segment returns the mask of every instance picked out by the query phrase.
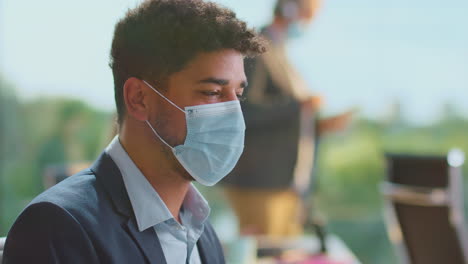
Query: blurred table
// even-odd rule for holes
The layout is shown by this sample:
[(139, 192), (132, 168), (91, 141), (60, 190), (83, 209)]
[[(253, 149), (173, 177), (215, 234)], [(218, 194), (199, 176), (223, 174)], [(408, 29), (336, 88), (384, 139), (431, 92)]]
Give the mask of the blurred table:
[(319, 240), (314, 236), (304, 236), (296, 238), (276, 240), (269, 238), (259, 238), (258, 243), (259, 252), (270, 249), (281, 249), (281, 254), (270, 257), (264, 257), (258, 258), (257, 263), (260, 264), (336, 264), (361, 264), (358, 260), (341, 239), (334, 235), (328, 235), (326, 239), (327, 253), (323, 255), (318, 254), (320, 247)]

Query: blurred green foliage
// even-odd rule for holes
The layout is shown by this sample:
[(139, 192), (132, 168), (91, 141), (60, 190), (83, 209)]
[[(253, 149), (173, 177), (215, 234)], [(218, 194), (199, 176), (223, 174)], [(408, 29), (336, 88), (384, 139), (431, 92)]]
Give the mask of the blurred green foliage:
[[(385, 176), (385, 166), (384, 153), (438, 154), (443, 155), (453, 148), (459, 148), (468, 154), (468, 120), (464, 119), (451, 107), (447, 106), (441, 115), (440, 120), (430, 125), (422, 126), (417, 126), (406, 123), (400, 118), (381, 121), (361, 120), (356, 122), (350, 130), (344, 134), (331, 136), (323, 140), (319, 149), (318, 174), (318, 182), (317, 191), (314, 196), (318, 212), (326, 217), (329, 231), (338, 234), (358, 256), (363, 263), (381, 263), (390, 264), (397, 263), (392, 247), (387, 238), (382, 211), (383, 202), (379, 190), (378, 185)], [(468, 204), (467, 196), (465, 195), (465, 204)], [(464, 178), (468, 176), (465, 171)]]
[[(358, 119), (348, 131), (321, 139), (317, 173), (316, 191), (313, 197), (316, 212), (325, 217), (328, 223), (327, 229), (340, 236), (364, 263), (396, 263), (391, 246), (388, 240), (382, 215), (382, 201), (377, 184), (383, 179), (385, 171), (384, 152), (402, 152), (424, 154), (444, 154), (451, 148), (456, 147), (468, 152), (468, 121), (463, 118), (448, 104), (438, 121), (431, 125), (415, 126), (407, 123), (399, 112), (394, 113), (393, 117), (384, 121)], [(27, 203), (44, 189), (41, 176), (43, 168), (49, 164), (83, 161), (92, 162), (111, 139), (114, 120), (112, 114), (97, 110), (80, 101), (62, 98), (45, 98), (19, 103), (13, 92), (13, 87), (0, 78), (0, 236), (4, 236), (14, 220)], [(222, 194), (221, 189), (201, 188), (210, 202), (215, 216), (223, 214), (228, 210), (225, 200), (219, 198)]]
[(0, 199), (0, 236), (4, 236), (11, 225), (20, 212), (33, 198), (44, 190), (42, 174), (45, 166), (53, 164), (62, 164), (72, 162), (91, 162), (96, 158), (105, 146), (112, 133), (113, 118), (110, 113), (96, 110), (80, 101), (62, 98), (43, 98), (32, 101), (19, 103), (15, 96), (13, 87), (0, 78)]

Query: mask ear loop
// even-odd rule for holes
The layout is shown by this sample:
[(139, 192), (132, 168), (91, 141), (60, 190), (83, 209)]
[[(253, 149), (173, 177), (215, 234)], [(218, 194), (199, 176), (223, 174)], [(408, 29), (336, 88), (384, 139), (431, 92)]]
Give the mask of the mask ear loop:
[[(166, 97), (156, 89), (149, 84), (149, 83), (144, 80), (141, 80), (149, 87), (164, 99), (172, 105), (184, 113), (186, 112)], [(160, 136), (149, 122), (150, 121), (146, 120), (145, 121), (149, 127), (150, 127), (153, 132), (160, 140), (162, 142), (171, 149), (173, 149), (173, 147), (171, 146)]]
[(149, 87), (159, 95), (172, 105), (184, 113), (185, 113), (185, 111), (170, 100), (157, 90), (144, 80), (141, 80)]
[(144, 121), (146, 122), (153, 132), (160, 140), (162, 142), (171, 149), (173, 149), (173, 147), (171, 146), (163, 139), (162, 138), (156, 131), (149, 122), (148, 120)]

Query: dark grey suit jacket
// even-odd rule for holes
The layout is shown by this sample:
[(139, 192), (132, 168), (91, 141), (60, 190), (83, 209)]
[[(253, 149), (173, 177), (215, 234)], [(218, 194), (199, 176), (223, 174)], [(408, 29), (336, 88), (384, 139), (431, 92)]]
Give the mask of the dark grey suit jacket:
[[(154, 228), (149, 228), (143, 232), (139, 232), (130, 202), (119, 169), (107, 154), (103, 153), (90, 169), (68, 178), (40, 195), (32, 201), (17, 219), (9, 233), (6, 241), (3, 264), (26, 263), (137, 263), (145, 263), (162, 264), (167, 263)], [(207, 222), (203, 233), (197, 244), (202, 262), (206, 264), (212, 264), (225, 263), (221, 245), (211, 225)]]

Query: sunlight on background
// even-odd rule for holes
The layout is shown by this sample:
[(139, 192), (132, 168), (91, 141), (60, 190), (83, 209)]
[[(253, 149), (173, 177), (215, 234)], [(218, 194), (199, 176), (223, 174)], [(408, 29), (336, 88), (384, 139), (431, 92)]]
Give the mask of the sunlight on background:
[[(445, 103), (452, 103), (464, 113), (468, 113), (468, 105), (463, 103), (463, 98), (468, 98), (468, 65), (468, 36), (466, 32), (468, 2), (463, 0), (436, 1), (418, 0), (412, 1), (400, 0), (388, 1), (362, 0), (350, 2), (345, 0), (325, 1), (321, 12), (305, 38), (290, 45), (290, 55), (314, 91), (324, 94), (327, 103), (325, 107), (327, 112), (336, 112), (358, 104), (365, 115), (377, 118), (385, 114), (393, 102), (401, 103), (408, 118), (415, 122), (425, 123), (435, 120)], [(80, 98), (99, 108), (107, 110), (113, 109), (112, 76), (108, 64), (110, 44), (115, 23), (127, 8), (135, 6), (139, 1), (121, 0), (67, 2), (58, 0), (38, 1), (3, 0), (0, 19), (2, 27), (1, 72), (7, 79), (15, 84), (20, 97), (29, 99), (45, 95), (62, 95)], [(219, 2), (232, 8), (244, 19), (257, 28), (266, 23), (271, 17), (272, 0), (219, 0)]]

